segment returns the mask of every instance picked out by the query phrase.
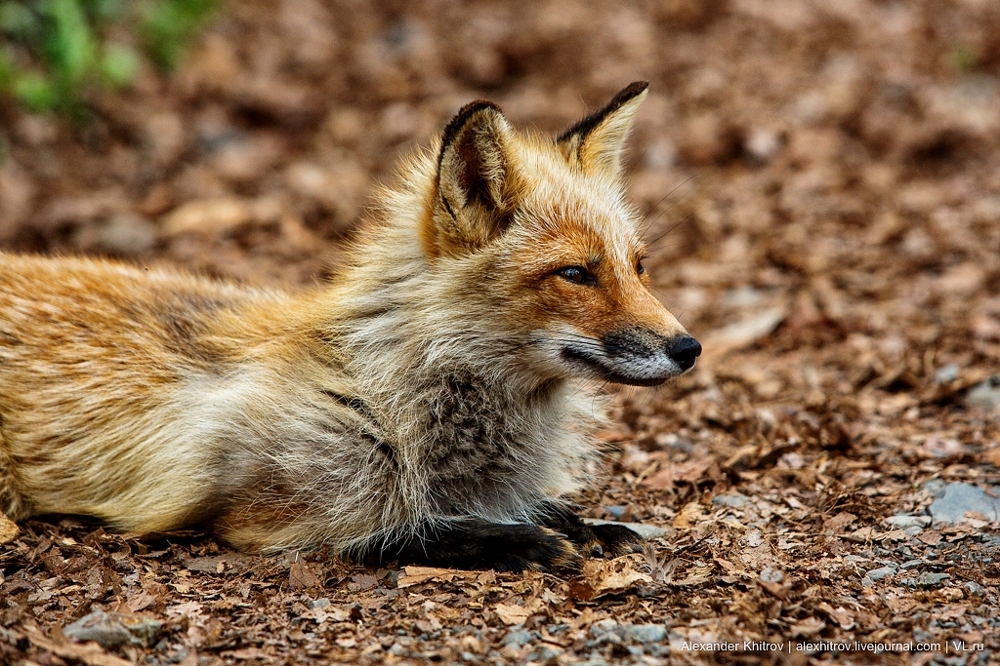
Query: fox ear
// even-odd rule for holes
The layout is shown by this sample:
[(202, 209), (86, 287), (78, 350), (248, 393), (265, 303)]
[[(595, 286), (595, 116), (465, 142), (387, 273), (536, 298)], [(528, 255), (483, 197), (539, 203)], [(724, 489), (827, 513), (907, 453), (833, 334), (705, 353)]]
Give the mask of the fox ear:
[(445, 128), (438, 164), (437, 188), (430, 229), (423, 229), (423, 239), (430, 255), (456, 254), (480, 248), (505, 230), (511, 217), (511, 175), (509, 159), (512, 130), (498, 106), (488, 101), (476, 101), (464, 106)]
[(603, 173), (615, 178), (620, 178), (622, 169), (621, 159), (627, 137), (632, 128), (638, 107), (647, 95), (648, 82), (639, 81), (631, 84), (618, 93), (606, 106), (578, 122), (557, 138), (557, 144), (570, 163), (578, 166), (588, 173)]

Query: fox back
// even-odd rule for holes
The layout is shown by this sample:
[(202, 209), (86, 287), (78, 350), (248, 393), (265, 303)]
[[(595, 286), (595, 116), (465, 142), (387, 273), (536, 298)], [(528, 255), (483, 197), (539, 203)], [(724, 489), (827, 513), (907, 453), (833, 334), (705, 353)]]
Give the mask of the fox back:
[[(405, 553), (437, 563), (516, 567), (557, 564), (574, 553), (560, 497), (581, 488), (594, 455), (591, 433), (603, 414), (591, 388), (602, 382), (655, 385), (690, 368), (701, 348), (649, 292), (637, 217), (623, 196), (621, 153), (647, 85), (635, 83), (555, 140), (513, 130), (497, 106), (477, 101), (461, 109), (435, 144), (403, 165), (397, 186), (379, 193), (380, 213), (354, 246), (350, 260), (328, 285), (303, 294), (251, 288), (161, 269), (145, 270), (103, 260), (0, 256), (0, 509), (16, 519), (49, 512), (93, 515), (120, 529), (146, 533), (206, 524), (238, 548), (268, 550), (328, 544), (343, 552)], [(509, 551), (518, 538), (532, 542), (506, 559), (455, 559), (498, 533)]]

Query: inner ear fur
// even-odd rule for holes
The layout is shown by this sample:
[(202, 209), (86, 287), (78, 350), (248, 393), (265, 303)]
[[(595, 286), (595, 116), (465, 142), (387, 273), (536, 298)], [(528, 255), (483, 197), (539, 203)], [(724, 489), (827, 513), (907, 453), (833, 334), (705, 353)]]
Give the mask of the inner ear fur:
[(617, 179), (622, 175), (622, 158), (627, 138), (633, 126), (638, 107), (647, 95), (648, 82), (636, 81), (617, 93), (606, 106), (578, 122), (557, 138), (557, 145), (569, 162), (589, 173), (602, 173)]
[(445, 128), (438, 163), (436, 198), (429, 229), (424, 229), (424, 241), (430, 255), (447, 254), (451, 255), (474, 250), (486, 244), (506, 229), (513, 211), (511, 191), (513, 178), (510, 162), (512, 130), (499, 107), (490, 102), (479, 100), (464, 106)]

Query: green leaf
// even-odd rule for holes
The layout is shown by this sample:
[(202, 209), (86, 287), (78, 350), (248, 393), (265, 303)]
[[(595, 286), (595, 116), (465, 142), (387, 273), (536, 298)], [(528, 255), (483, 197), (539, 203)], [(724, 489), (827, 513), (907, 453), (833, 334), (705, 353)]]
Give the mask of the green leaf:
[(93, 70), (96, 62), (96, 43), (82, 8), (77, 0), (49, 0), (48, 5), (49, 13), (54, 25), (54, 30), (49, 39), (47, 51), (60, 83), (69, 89), (76, 88), (81, 85), (89, 72)]
[(119, 44), (113, 44), (106, 45), (100, 67), (103, 79), (115, 86), (123, 86), (131, 82), (139, 70), (140, 62), (136, 53), (129, 47)]
[(13, 90), (15, 97), (24, 105), (36, 111), (46, 111), (55, 108), (58, 104), (60, 95), (48, 79), (36, 73), (28, 72), (19, 75), (15, 80)]

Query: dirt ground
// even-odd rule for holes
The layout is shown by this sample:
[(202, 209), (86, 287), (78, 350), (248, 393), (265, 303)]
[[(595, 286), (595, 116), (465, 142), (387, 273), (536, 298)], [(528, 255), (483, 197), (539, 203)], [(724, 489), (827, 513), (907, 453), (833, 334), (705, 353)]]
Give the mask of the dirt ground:
[(128, 91), (95, 96), (93, 119), (76, 126), (0, 104), (0, 247), (10, 250), (111, 255), (142, 264), (168, 263), (251, 282), (303, 286), (323, 280), (401, 154), (427, 142), (462, 104), (479, 97), (498, 101), (514, 124), (556, 133), (635, 79), (652, 82), (633, 140), (630, 195), (645, 214), (654, 251), (648, 263), (659, 297), (705, 345), (696, 371), (661, 389), (618, 391), (614, 428), (606, 433), (608, 475), (579, 500), (594, 517), (646, 523), (663, 529), (647, 555), (589, 563), (580, 577), (364, 568), (316, 551), (266, 558), (236, 553), (199, 532), (147, 538), (113, 534), (75, 517), (27, 521), (16, 539), (0, 547), (0, 663), (69, 664), (557, 663), (865, 663), (966, 665), (1000, 663), (1000, 415), (1000, 390), (987, 379), (1000, 371), (1000, 4), (992, 0), (638, 0), (622, 3), (563, 0), (361, 2), (357, 0), (228, 1), (180, 70), (170, 77), (148, 71)]

